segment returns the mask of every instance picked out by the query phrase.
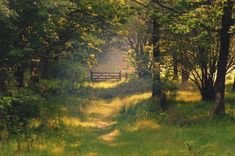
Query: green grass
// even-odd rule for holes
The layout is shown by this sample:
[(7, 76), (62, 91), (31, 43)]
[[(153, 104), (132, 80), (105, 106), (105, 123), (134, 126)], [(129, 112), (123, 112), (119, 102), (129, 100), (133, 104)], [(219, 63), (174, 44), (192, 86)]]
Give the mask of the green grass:
[[(150, 99), (151, 95), (149, 91), (150, 87), (140, 80), (132, 82), (125, 82), (113, 84), (108, 83), (92, 84), (86, 84), (83, 89), (88, 94), (74, 97), (69, 97), (66, 103), (61, 105), (61, 111), (56, 113), (63, 124), (57, 132), (48, 134), (41, 142), (35, 142), (31, 151), (28, 151), (25, 144), (21, 151), (16, 152), (16, 144), (14, 140), (6, 142), (2, 142), (0, 148), (0, 155), (6, 156), (10, 155), (29, 156), (107, 156), (118, 156), (122, 155), (135, 156), (162, 156), (166, 155), (173, 156), (188, 156), (193, 155), (204, 156), (220, 156), (233, 155), (235, 151), (235, 94), (227, 90), (226, 97), (226, 109), (227, 115), (225, 116), (216, 118), (211, 115), (214, 108), (213, 103), (207, 102), (201, 102), (199, 94), (193, 90), (180, 90), (176, 102), (171, 104), (168, 111), (164, 113), (160, 113), (155, 105), (153, 100)], [(130, 86), (137, 86), (130, 92)], [(105, 96), (111, 92), (112, 96)]]

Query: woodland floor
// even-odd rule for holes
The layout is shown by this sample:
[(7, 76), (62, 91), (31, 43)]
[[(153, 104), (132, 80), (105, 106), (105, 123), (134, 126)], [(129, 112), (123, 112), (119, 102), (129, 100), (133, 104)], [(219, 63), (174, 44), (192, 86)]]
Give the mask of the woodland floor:
[(219, 118), (212, 118), (210, 115), (213, 108), (213, 103), (200, 102), (200, 98), (197, 92), (190, 88), (182, 89), (177, 96), (177, 101), (170, 107), (168, 112), (159, 114), (154, 106), (154, 101), (150, 99), (151, 95), (148, 84), (141, 80), (137, 80), (129, 82), (86, 83), (82, 91), (85, 96), (81, 95), (70, 97), (67, 100), (66, 104), (61, 104), (59, 111), (55, 114), (55, 118), (59, 118), (62, 124), (58, 133), (49, 135), (41, 143), (34, 143), (32, 151), (29, 151), (23, 148), (20, 152), (16, 152), (16, 143), (13, 141), (9, 143), (1, 145), (0, 155), (45, 156), (116, 156), (124, 155), (133, 156), (156, 156), (167, 155), (172, 156), (205, 155), (222, 156), (235, 154), (235, 122), (234, 118), (235, 112), (235, 94), (227, 91), (227, 110), (228, 116)]

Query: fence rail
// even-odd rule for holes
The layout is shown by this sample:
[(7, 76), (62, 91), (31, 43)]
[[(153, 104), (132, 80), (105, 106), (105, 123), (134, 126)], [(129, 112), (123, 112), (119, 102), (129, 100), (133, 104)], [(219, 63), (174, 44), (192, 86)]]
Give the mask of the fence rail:
[(114, 80), (121, 81), (122, 75), (121, 71), (117, 72), (96, 72), (90, 71), (90, 77), (91, 81), (103, 81)]

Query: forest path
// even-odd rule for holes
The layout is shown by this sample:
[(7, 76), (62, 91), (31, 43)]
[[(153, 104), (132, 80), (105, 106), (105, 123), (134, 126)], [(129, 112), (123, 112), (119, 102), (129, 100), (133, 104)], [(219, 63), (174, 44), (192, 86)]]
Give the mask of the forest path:
[(137, 101), (142, 99), (144, 98), (139, 95), (131, 95), (126, 97), (123, 95), (127, 92), (124, 90), (130, 88), (125, 86), (128, 85), (128, 82), (122, 81), (119, 82), (108, 82), (92, 83), (87, 86), (94, 90), (90, 92), (94, 94), (90, 94), (89, 104), (85, 105), (83, 112), (86, 116), (89, 116), (90, 122), (94, 123), (95, 127), (99, 129), (101, 135), (98, 138), (104, 141), (112, 141), (116, 138), (115, 137), (119, 135), (119, 131), (116, 125), (118, 124), (117, 117), (120, 115), (121, 111), (133, 103), (133, 101)]

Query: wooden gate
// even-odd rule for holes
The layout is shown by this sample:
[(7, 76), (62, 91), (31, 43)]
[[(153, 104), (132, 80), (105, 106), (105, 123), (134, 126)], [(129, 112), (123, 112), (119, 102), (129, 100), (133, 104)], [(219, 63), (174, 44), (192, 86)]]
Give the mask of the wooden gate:
[(95, 82), (99, 81), (103, 81), (114, 80), (121, 81), (122, 74), (121, 71), (117, 72), (96, 72), (90, 71), (90, 77), (91, 81), (95, 81)]

